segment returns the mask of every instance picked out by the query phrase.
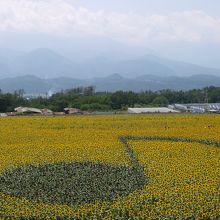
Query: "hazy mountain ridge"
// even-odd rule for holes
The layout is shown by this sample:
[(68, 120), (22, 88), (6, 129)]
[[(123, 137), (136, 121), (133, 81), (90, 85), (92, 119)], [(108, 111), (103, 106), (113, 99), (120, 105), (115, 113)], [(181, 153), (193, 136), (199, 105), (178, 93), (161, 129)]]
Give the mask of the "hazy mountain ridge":
[(109, 54), (109, 57), (102, 56), (94, 57), (92, 59), (81, 62), (77, 62), (46, 48), (42, 48), (27, 53), (23, 52), (4, 49), (0, 49), (0, 79), (4, 78), (9, 75), (11, 76), (34, 75), (43, 78), (68, 77), (73, 78), (84, 79), (98, 77), (106, 77), (112, 74), (117, 73), (123, 76), (132, 78), (143, 75), (153, 75), (162, 77), (165, 76), (187, 76), (203, 74), (208, 75), (215, 75), (220, 76), (220, 69), (210, 68), (200, 66), (159, 57), (151, 54), (141, 57), (136, 57), (124, 59), (120, 59), (120, 54), (116, 54), (118, 58), (112, 59)]
[(139, 77), (133, 78), (125, 78), (118, 74), (114, 74), (109, 76), (100, 78), (93, 78), (84, 80), (65, 77), (46, 79), (42, 79), (35, 76), (30, 76), (30, 75), (8, 78), (0, 80), (0, 88), (4, 92), (12, 92), (16, 90), (23, 89), (25, 90), (25, 93), (39, 94), (51, 92), (58, 92), (62, 90), (74, 88), (80, 86), (89, 86), (91, 85), (96, 87), (96, 91), (108, 91), (113, 92), (119, 90), (140, 92), (141, 91), (151, 90), (154, 91), (166, 89), (179, 90), (186, 90), (206, 87), (207, 86), (220, 86), (220, 77), (216, 76), (202, 75), (197, 75), (186, 77), (171, 76), (167, 77), (162, 77), (150, 75), (144, 75)]
[(70, 60), (48, 49), (37, 49), (39, 50), (32, 51), (22, 56), (17, 57), (17, 58), (12, 61), (12, 68), (11, 66), (12, 72), (16, 75), (24, 75), (29, 74), (42, 77), (42, 78), (54, 76), (65, 75), (70, 75), (74, 69), (74, 63)]
[(91, 85), (95, 86), (97, 91), (105, 91), (128, 90), (137, 91), (153, 90), (153, 91), (165, 89), (184, 90), (196, 88), (201, 88), (207, 86), (220, 86), (220, 69), (209, 68), (159, 57), (151, 54), (145, 56), (122, 59), (123, 55), (119, 54), (112, 58), (110, 54), (106, 55), (95, 56), (82, 62), (75, 62), (70, 59), (51, 50), (46, 48), (41, 48), (30, 52), (15, 51), (10, 49), (0, 49), (0, 88), (5, 92), (12, 92), (19, 89), (23, 89), (28, 93), (46, 93), (50, 91), (55, 92), (80, 86), (86, 86)]
[(36, 94), (43, 93), (47, 93), (50, 89), (51, 85), (45, 80), (42, 79), (35, 76), (25, 75), (27, 76), (23, 76), (7, 78), (0, 80), (0, 89), (4, 92), (14, 92), (15, 90), (24, 89), (25, 93), (32, 93)]

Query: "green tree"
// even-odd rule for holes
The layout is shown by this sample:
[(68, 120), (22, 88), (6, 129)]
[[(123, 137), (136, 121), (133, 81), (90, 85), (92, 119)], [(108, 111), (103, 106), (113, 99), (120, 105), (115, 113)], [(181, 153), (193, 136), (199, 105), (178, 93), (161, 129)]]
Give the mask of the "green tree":
[(152, 104), (157, 106), (164, 107), (168, 105), (169, 103), (168, 99), (166, 97), (162, 96), (160, 96), (156, 97), (153, 101)]

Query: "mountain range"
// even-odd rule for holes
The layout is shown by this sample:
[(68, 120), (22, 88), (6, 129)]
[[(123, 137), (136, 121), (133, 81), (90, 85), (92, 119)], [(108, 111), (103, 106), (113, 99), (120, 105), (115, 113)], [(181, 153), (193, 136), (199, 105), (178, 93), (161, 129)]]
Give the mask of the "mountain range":
[(10, 49), (0, 49), (0, 88), (6, 92), (11, 92), (19, 89), (23, 89), (28, 93), (45, 93), (49, 91), (59, 91), (63, 89), (67, 89), (79, 86), (94, 85), (98, 91), (134, 90), (132, 91), (171, 89), (179, 90), (180, 89), (185, 90), (195, 88), (199, 88), (207, 86), (220, 86), (220, 69), (205, 67), (164, 58), (150, 53), (141, 57), (133, 56), (125, 57), (119, 53), (95, 55), (87, 59), (81, 61), (77, 61), (73, 58), (65, 56), (46, 48), (37, 49), (29, 52), (17, 51)]
[(220, 69), (204, 67), (188, 63), (168, 59), (150, 54), (140, 57), (132, 57), (126, 58), (119, 54), (105, 54), (98, 56), (91, 57), (90, 59), (86, 59), (79, 62), (75, 59), (70, 57), (66, 57), (56, 52), (46, 48), (41, 48), (29, 52), (15, 51), (8, 49), (0, 49), (0, 79), (10, 76), (34, 75), (41, 78), (67, 77), (83, 79), (97, 77), (105, 77), (116, 73), (126, 77), (134, 78), (143, 75), (154, 75), (162, 77), (167, 76), (177, 76), (206, 75), (215, 75), (220, 76)]
[(0, 80), (0, 87), (3, 92), (14, 92), (15, 90), (24, 89), (26, 94), (51, 94), (63, 90), (68, 89), (75, 88), (79, 86), (95, 86), (96, 91), (106, 91), (113, 92), (118, 90), (131, 91), (139, 92), (148, 90), (155, 91), (166, 89), (177, 90), (187, 90), (206, 87), (207, 86), (220, 86), (220, 77), (216, 76), (206, 75), (195, 75), (187, 77), (172, 76), (168, 76), (162, 77), (151, 75), (144, 75), (134, 78), (127, 78), (122, 76), (118, 74), (114, 74), (106, 77), (99, 78), (85, 79), (76, 79), (67, 77), (63, 77), (47, 79), (43, 79), (35, 76), (29, 75), (10, 78), (7, 78)]

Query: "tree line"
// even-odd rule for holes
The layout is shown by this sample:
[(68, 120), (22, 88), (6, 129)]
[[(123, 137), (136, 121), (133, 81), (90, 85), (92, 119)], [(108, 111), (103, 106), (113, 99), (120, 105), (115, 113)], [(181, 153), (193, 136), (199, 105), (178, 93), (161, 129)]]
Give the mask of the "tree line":
[(220, 87), (214, 87), (213, 86), (200, 89), (195, 89), (187, 91), (181, 91), (165, 90), (153, 92), (154, 91), (145, 91), (137, 93), (130, 91), (104, 92), (95, 92), (94, 87), (80, 87), (59, 92), (55, 94), (48, 98), (39, 97), (39, 98), (27, 100), (23, 95), (24, 93), (22, 89), (13, 93), (4, 93), (0, 91), (0, 112), (13, 112), (15, 107), (22, 106), (40, 108), (40, 109), (47, 108), (52, 110), (56, 112), (63, 111), (63, 109), (67, 107), (76, 108), (87, 111), (104, 111), (121, 110), (125, 110), (129, 107), (161, 107), (176, 103), (205, 103), (203, 102), (215, 103), (220, 102)]

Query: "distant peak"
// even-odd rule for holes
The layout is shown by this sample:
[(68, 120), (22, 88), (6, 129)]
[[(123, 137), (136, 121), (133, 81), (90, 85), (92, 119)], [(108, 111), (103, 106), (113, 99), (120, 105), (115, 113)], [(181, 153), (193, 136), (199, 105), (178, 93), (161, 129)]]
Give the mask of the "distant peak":
[(29, 57), (33, 59), (38, 59), (42, 60), (49, 59), (53, 62), (58, 62), (58, 63), (63, 60), (68, 61), (66, 62), (70, 62), (72, 61), (68, 59), (70, 58), (67, 58), (60, 54), (55, 51), (52, 50), (47, 48), (40, 48), (33, 50), (26, 54), (25, 57)]
[(120, 74), (116, 73), (115, 74), (109, 75), (108, 78), (118, 79), (122, 79), (123, 78)]

